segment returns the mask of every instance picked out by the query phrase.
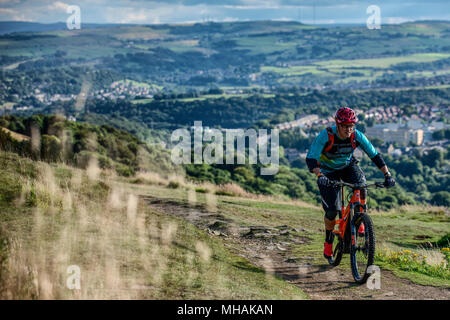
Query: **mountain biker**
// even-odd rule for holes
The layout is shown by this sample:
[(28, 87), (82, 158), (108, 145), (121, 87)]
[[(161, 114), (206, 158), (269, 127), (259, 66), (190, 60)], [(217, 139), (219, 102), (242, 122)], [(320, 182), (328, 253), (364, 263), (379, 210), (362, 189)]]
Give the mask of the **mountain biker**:
[[(317, 182), (322, 199), (322, 205), (325, 212), (324, 220), (326, 232), (324, 246), (324, 257), (330, 261), (333, 254), (332, 246), (334, 238), (333, 230), (334, 230), (336, 215), (340, 212), (341, 204), (340, 189), (336, 189), (331, 185), (330, 180), (342, 180), (345, 182), (353, 184), (365, 184), (366, 180), (364, 174), (358, 164), (358, 160), (353, 155), (354, 150), (359, 147), (363, 150), (381, 171), (385, 177), (384, 186), (391, 187), (395, 185), (395, 181), (392, 177), (382, 157), (363, 133), (355, 128), (357, 117), (354, 110), (347, 107), (343, 107), (338, 109), (335, 115), (335, 119), (336, 125), (325, 129), (320, 132), (313, 142), (306, 156), (306, 162), (309, 170), (317, 176)], [(360, 195), (362, 204), (365, 204), (366, 196), (366, 190), (362, 188)], [(364, 226), (362, 223), (358, 233), (364, 233)]]

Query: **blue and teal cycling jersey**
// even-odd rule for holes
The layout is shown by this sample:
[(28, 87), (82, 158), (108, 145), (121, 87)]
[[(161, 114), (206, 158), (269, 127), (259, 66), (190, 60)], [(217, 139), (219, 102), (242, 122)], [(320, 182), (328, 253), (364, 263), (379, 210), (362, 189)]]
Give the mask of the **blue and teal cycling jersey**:
[[(352, 147), (350, 138), (344, 139), (340, 139), (337, 133), (336, 125), (331, 127), (334, 134), (334, 140), (333, 147), (328, 152), (324, 152), (324, 148), (328, 141), (329, 137), (326, 129), (322, 130), (315, 139), (312, 144), (307, 155), (306, 159), (314, 159), (320, 163), (321, 172), (326, 173), (342, 169), (349, 165), (352, 159), (355, 148)], [(378, 152), (363, 133), (356, 129), (355, 130), (355, 139), (356, 147), (359, 147), (372, 159), (377, 156)]]

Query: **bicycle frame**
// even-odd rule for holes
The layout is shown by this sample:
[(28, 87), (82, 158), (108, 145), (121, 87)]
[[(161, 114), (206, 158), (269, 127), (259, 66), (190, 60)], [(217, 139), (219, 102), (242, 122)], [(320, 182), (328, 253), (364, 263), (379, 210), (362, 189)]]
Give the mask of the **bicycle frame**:
[[(352, 184), (340, 181), (331, 181), (331, 186), (341, 188), (341, 196), (342, 204), (339, 213), (339, 218), (335, 222), (338, 226), (338, 230), (333, 230), (333, 234), (337, 235), (339, 239), (338, 244), (334, 247), (333, 254), (333, 258), (327, 258), (329, 263), (335, 266), (340, 265), (343, 253), (349, 253), (353, 277), (357, 283), (365, 283), (368, 278), (367, 268), (373, 264), (375, 252), (375, 238), (372, 219), (365, 213), (367, 212), (366, 199), (361, 199), (361, 191), (364, 191), (373, 185), (377, 188), (385, 188), (384, 183), (378, 182), (367, 184)], [(362, 222), (367, 229), (363, 232), (364, 238), (364, 245), (358, 240), (357, 231), (356, 229), (360, 227)], [(351, 199), (345, 207), (345, 192), (344, 187), (350, 187), (352, 190)], [(361, 259), (366, 259), (361, 266)], [(357, 253), (363, 253), (359, 257)], [(360, 270), (361, 267), (365, 270)]]
[[(366, 205), (366, 199), (361, 199), (360, 194), (361, 193), (360, 189), (354, 189), (352, 197), (347, 206), (345, 208), (345, 194), (344, 185), (341, 185), (341, 196), (342, 206), (340, 214), (340, 218), (336, 220), (335, 224), (339, 225), (338, 226), (338, 230), (333, 230), (333, 233), (337, 234), (341, 239), (345, 239), (344, 237), (346, 232), (347, 224), (353, 218), (352, 215), (353, 210), (356, 206), (360, 206), (360, 212), (364, 213)], [(352, 244), (355, 245), (355, 231), (351, 229), (352, 238)]]

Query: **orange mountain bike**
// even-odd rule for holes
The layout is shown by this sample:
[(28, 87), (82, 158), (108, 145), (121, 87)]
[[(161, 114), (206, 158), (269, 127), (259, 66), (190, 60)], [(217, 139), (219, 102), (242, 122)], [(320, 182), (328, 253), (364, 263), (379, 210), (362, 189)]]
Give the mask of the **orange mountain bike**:
[[(343, 253), (350, 253), (351, 266), (353, 276), (356, 282), (361, 284), (366, 282), (370, 275), (366, 269), (374, 263), (375, 247), (375, 236), (373, 223), (370, 217), (367, 213), (366, 199), (360, 199), (360, 190), (364, 188), (366, 189), (370, 187), (382, 188), (386, 187), (381, 182), (371, 183), (373, 184), (356, 185), (338, 181), (330, 181), (333, 186), (341, 188), (341, 193), (342, 207), (339, 213), (339, 219), (335, 221), (338, 226), (338, 230), (333, 230), (338, 239), (333, 249), (333, 258), (328, 262), (335, 266), (340, 265)], [(344, 186), (352, 188), (353, 192), (348, 194), (351, 198), (346, 208), (344, 205)], [(363, 233), (359, 233), (361, 224), (364, 224)]]

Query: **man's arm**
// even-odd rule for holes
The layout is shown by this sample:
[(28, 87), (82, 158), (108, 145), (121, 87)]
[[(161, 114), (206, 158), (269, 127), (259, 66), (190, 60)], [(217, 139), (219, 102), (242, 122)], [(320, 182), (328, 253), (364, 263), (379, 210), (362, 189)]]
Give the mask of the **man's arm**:
[(390, 175), (390, 173), (388, 169), (387, 165), (384, 165), (384, 166), (380, 168), (381, 172), (386, 176), (386, 175)]
[(317, 167), (312, 170), (313, 172), (316, 176), (317, 177), (319, 177), (321, 174), (322, 176), (322, 174), (319, 167)]
[(386, 164), (380, 153), (378, 152), (367, 138), (362, 132), (358, 131), (357, 134), (356, 138), (359, 143), (360, 146), (363, 150), (380, 170), (385, 176), (388, 172), (390, 176), (390, 174)]
[(369, 141), (364, 134), (358, 131), (357, 140), (360, 144), (361, 147), (371, 159), (384, 175), (385, 179), (384, 185), (389, 188), (394, 186), (396, 182), (392, 177), (384, 160), (382, 157)]
[(324, 147), (328, 140), (328, 134), (326, 130), (322, 130), (315, 139), (311, 145), (311, 146), (306, 157), (306, 161), (309, 171), (314, 173), (317, 176), (321, 175), (320, 174), (320, 169), (319, 162), (320, 156)]

